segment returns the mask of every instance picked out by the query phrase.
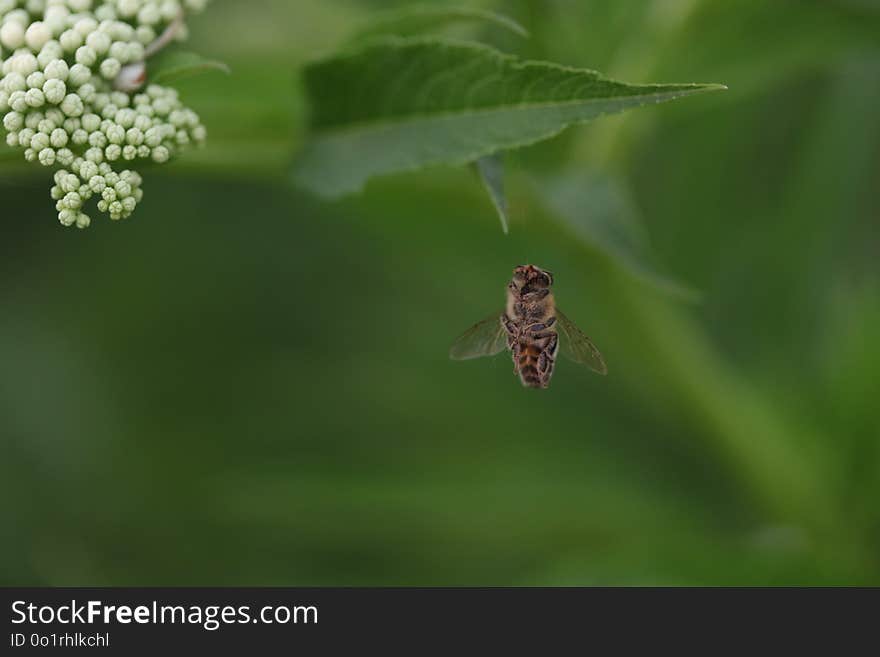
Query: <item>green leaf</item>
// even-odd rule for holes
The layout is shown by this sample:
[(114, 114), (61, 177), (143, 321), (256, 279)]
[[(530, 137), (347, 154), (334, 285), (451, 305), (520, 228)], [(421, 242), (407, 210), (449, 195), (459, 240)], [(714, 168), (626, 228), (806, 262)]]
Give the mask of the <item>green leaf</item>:
[(509, 232), (508, 209), (504, 189), (504, 176), (503, 163), (497, 154), (480, 158), (474, 163), (474, 167), (484, 186), (497, 212), (502, 225), (502, 229), (505, 234)]
[(230, 70), (228, 66), (222, 62), (205, 58), (195, 53), (174, 51), (151, 58), (148, 63), (148, 78), (151, 83), (160, 84), (168, 84), (179, 79), (210, 71), (219, 71), (229, 74)]
[(696, 291), (663, 275), (653, 264), (646, 232), (634, 200), (626, 188), (610, 177), (590, 172), (572, 172), (542, 179), (536, 186), (538, 194), (557, 219), (569, 227), (577, 238), (608, 256), (637, 279), (654, 286), (667, 293), (693, 302), (700, 297)]
[(555, 136), (567, 127), (602, 115), (725, 87), (701, 84), (631, 85), (607, 79), (597, 72), (538, 61), (525, 61), (479, 44), (427, 38), (389, 38), (307, 66), (303, 80), (312, 104), (312, 135), (294, 167), (294, 181), (323, 196), (334, 197), (359, 190), (371, 176), (443, 164), (462, 165), (502, 150), (524, 146)]
[(483, 21), (506, 29), (522, 37), (528, 37), (529, 33), (524, 27), (509, 17), (486, 10), (464, 7), (448, 7), (425, 5), (415, 5), (396, 10), (383, 12), (354, 34), (352, 41), (358, 41), (383, 35), (411, 35), (435, 30), (453, 23)]

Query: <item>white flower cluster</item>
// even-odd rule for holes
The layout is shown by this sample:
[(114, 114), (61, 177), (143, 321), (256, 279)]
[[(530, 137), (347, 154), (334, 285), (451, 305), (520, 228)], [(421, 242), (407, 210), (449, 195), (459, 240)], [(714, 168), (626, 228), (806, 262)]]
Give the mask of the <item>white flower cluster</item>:
[(52, 193), (62, 225), (86, 228), (90, 222), (82, 207), (93, 196), (99, 197), (97, 208), (115, 220), (129, 217), (142, 197), (141, 176), (129, 170), (117, 170), (136, 160), (165, 163), (183, 147), (203, 142), (206, 134), (196, 113), (182, 105), (175, 90), (153, 84), (141, 89), (149, 70), (142, 62), (170, 40), (185, 38), (184, 13), (203, 10), (208, 0), (0, 0), (0, 114), (8, 146), (22, 148), (26, 160), (58, 168)]

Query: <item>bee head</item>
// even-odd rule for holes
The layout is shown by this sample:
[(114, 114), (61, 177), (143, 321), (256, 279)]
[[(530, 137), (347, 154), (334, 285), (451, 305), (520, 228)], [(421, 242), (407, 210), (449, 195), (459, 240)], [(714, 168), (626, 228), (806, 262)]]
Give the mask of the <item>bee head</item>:
[(527, 286), (532, 289), (543, 288), (549, 288), (553, 283), (553, 274), (533, 265), (520, 265), (514, 269), (513, 282), (519, 290)]

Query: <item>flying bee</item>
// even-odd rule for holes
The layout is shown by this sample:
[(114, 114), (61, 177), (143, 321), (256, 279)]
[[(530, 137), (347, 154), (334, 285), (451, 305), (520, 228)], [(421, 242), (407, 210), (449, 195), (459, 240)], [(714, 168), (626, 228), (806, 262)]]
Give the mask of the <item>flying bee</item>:
[(506, 348), (511, 352), (514, 365), (514, 373), (519, 376), (523, 385), (532, 388), (548, 388), (554, 369), (557, 353), (560, 349), (566, 357), (603, 375), (607, 374), (607, 368), (602, 355), (590, 339), (556, 307), (552, 287), (554, 278), (551, 273), (533, 265), (523, 265), (515, 268), (513, 277), (507, 286), (507, 304), (504, 312), (494, 313), (468, 330), (455, 341), (450, 350), (452, 360), (465, 360), (496, 355)]

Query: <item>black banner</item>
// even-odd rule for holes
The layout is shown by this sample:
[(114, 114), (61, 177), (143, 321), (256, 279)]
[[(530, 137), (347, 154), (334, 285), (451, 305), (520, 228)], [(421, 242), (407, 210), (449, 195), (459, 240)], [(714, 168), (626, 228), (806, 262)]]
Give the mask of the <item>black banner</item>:
[(493, 651), (528, 648), (547, 655), (574, 647), (584, 650), (605, 646), (657, 649), (694, 644), (707, 648), (736, 645), (766, 649), (775, 641), (781, 648), (807, 642), (815, 649), (821, 640), (833, 641), (829, 646), (859, 645), (858, 635), (870, 636), (880, 608), (880, 589), (416, 589), (205, 588), (177, 589), (24, 588), (2, 590), (4, 624), (3, 654), (76, 649), (125, 654), (203, 650), (303, 649), (312, 654), (333, 654), (336, 649), (369, 648), (413, 654), (439, 648), (467, 653), (479, 648)]

